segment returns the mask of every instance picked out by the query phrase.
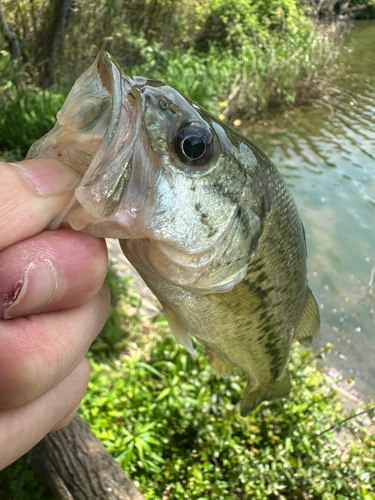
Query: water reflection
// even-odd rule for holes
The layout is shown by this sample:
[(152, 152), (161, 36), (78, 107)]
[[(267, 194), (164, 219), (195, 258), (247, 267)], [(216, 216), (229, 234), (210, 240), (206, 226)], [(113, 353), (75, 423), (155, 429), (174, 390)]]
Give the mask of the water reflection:
[(309, 282), (319, 304), (322, 321), (321, 333), (314, 345), (323, 345), (330, 341), (334, 346), (327, 363), (343, 371), (347, 377), (354, 377), (357, 389), (364, 394), (375, 395), (375, 298), (368, 293), (371, 274), (375, 261), (375, 119), (375, 22), (362, 22), (355, 25), (345, 57), (346, 74), (335, 84), (340, 90), (329, 106), (295, 113), (243, 131), (247, 136), (266, 151), (285, 177), (295, 198), (305, 225), (308, 249)]

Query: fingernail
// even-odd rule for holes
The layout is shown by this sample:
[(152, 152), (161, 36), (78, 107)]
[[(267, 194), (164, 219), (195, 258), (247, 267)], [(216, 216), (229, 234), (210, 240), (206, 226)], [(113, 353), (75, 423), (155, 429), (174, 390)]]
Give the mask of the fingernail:
[(23, 276), (6, 296), (4, 311), (4, 318), (9, 319), (26, 315), (40, 310), (47, 306), (57, 295), (58, 286), (57, 273), (55, 268), (50, 261), (37, 261), (29, 264)]
[(66, 191), (75, 189), (79, 183), (81, 176), (76, 170), (60, 161), (54, 160), (36, 159), (38, 160), (27, 160), (20, 162), (11, 164), (20, 170), (24, 176), (31, 181), (40, 195), (45, 196), (51, 196)]

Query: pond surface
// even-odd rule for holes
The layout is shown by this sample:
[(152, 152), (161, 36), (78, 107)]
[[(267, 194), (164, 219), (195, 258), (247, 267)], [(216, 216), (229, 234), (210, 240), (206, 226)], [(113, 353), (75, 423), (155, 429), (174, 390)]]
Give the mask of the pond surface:
[(369, 285), (375, 262), (375, 21), (362, 21), (355, 25), (344, 51), (345, 74), (333, 83), (340, 92), (329, 100), (329, 105), (314, 109), (302, 110), (245, 130), (245, 135), (265, 151), (284, 176), (293, 194), (305, 226), (308, 250), (309, 283), (318, 302), (321, 315), (321, 331), (313, 345), (321, 346), (329, 342), (334, 346), (325, 363), (342, 371), (347, 378), (354, 377), (356, 390), (365, 395), (375, 396), (375, 278), (373, 297)]

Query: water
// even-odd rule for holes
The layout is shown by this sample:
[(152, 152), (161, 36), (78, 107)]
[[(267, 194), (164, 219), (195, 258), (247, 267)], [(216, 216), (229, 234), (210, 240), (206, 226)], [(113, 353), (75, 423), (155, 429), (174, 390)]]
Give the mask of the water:
[(356, 24), (344, 50), (345, 75), (333, 83), (340, 92), (329, 100), (329, 105), (315, 109), (303, 110), (246, 130), (245, 134), (266, 152), (285, 177), (295, 199), (306, 230), (308, 253), (309, 282), (319, 305), (321, 316), (321, 331), (315, 343), (317, 347), (329, 342), (334, 346), (325, 363), (342, 371), (348, 379), (354, 377), (356, 389), (364, 395), (375, 396), (375, 281), (373, 298), (369, 292), (369, 284), (372, 270), (375, 265), (375, 21), (364, 21)]

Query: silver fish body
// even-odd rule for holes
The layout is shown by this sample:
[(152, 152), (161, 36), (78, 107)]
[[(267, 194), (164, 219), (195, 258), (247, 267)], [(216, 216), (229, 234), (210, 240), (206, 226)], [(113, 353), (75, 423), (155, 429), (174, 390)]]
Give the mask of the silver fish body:
[(241, 406), (241, 415), (246, 415), (264, 401), (286, 396), (291, 388), (286, 367), (293, 338), (308, 345), (319, 331), (319, 312), (306, 280), (306, 247), (303, 226), (291, 195), (280, 174), (267, 157), (249, 141), (162, 82), (123, 75), (108, 54), (101, 53), (94, 64), (78, 79), (59, 114), (55, 128), (31, 147), (28, 158), (60, 158), (82, 172), (83, 177), (69, 206), (51, 225), (56, 228), (62, 223), (97, 236), (120, 238), (123, 251), (161, 302), (173, 334), (189, 352), (193, 352), (190, 333), (204, 344), (213, 368), (222, 375), (228, 375), (233, 367), (240, 367), (250, 378)]

